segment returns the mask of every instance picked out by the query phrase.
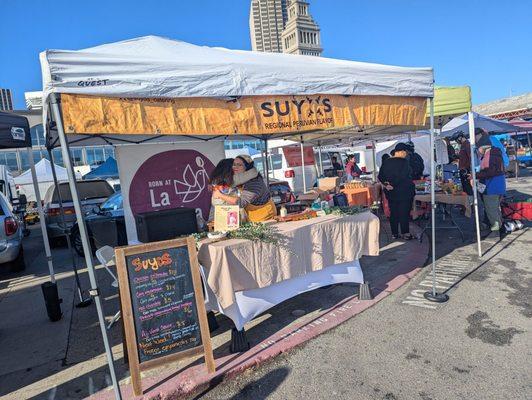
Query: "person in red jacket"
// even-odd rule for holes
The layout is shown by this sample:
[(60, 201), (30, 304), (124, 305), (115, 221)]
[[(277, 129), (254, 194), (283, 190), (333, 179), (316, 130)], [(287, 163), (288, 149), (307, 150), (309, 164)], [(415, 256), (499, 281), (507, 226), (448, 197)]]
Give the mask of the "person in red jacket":
[(360, 169), (356, 163), (356, 160), (354, 155), (350, 155), (347, 157), (347, 161), (345, 169), (348, 180), (349, 181), (360, 176), (362, 173), (361, 169)]

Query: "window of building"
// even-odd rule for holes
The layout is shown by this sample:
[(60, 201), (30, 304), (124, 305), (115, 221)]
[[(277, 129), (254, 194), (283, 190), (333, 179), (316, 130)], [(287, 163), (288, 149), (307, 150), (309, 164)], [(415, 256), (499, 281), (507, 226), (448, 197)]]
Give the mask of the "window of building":
[(71, 151), (71, 159), (74, 166), (80, 166), (84, 165), (83, 158), (83, 149), (81, 148), (72, 148)]
[(43, 150), (33, 150), (32, 152), (33, 156), (33, 160), (35, 164), (39, 162), (40, 160), (44, 158), (48, 159), (48, 156), (47, 151)]
[(44, 129), (42, 124), (38, 124), (30, 128), (30, 132), (32, 144), (32, 146), (44, 146), (45, 144)]
[(116, 158), (115, 155), (114, 147), (112, 146), (106, 146), (103, 148), (104, 152), (104, 160), (106, 160), (110, 157)]
[(54, 149), (53, 151), (52, 149), (52, 154), (54, 161), (55, 164), (60, 166), (64, 167), (64, 164), (62, 156), (61, 149)]
[(86, 150), (86, 152), (87, 164), (91, 166), (97, 166), (102, 164), (105, 160), (104, 152), (104, 148), (102, 147), (88, 147), (84, 149)]
[(0, 152), (0, 164), (3, 165), (7, 166), (7, 167), (10, 171), (14, 171), (18, 170), (17, 154), (16, 151), (6, 151), (4, 152)]
[(29, 169), (30, 166), (29, 165), (27, 153), (25, 150), (24, 150), (19, 153), (20, 159), (20, 169), (25, 171), (25, 170)]

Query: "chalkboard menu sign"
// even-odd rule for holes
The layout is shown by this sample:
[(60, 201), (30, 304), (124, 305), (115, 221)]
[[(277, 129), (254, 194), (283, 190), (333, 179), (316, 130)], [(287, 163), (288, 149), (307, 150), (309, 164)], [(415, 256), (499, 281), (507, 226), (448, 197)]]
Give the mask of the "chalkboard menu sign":
[(140, 371), (151, 368), (186, 357), (204, 353), (209, 372), (215, 371), (200, 276), (194, 239), (188, 239), (178, 239), (116, 249), (116, 257), (128, 355), (134, 391), (136, 395), (141, 394)]

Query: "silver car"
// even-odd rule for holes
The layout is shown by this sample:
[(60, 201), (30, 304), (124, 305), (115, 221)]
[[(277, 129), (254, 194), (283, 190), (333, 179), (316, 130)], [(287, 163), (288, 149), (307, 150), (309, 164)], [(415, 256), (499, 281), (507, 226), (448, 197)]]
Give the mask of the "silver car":
[(4, 268), (6, 266), (12, 270), (10, 271), (21, 271), (25, 269), (25, 265), (22, 242), (23, 238), (23, 226), (21, 222), (14, 213), (11, 205), (7, 198), (0, 192), (0, 268)]
[[(44, 209), (46, 226), (51, 243), (54, 244), (57, 239), (64, 237), (66, 231), (62, 227), (59, 202), (59, 194), (60, 192), (63, 205), (66, 228), (70, 229), (74, 224), (76, 220), (75, 210), (74, 209), (68, 182), (63, 182), (58, 184), (58, 188), (52, 185), (47, 191), (44, 198)], [(115, 192), (106, 180), (88, 180), (86, 181), (78, 181), (76, 185), (83, 212), (84, 214), (91, 211), (102, 203)]]

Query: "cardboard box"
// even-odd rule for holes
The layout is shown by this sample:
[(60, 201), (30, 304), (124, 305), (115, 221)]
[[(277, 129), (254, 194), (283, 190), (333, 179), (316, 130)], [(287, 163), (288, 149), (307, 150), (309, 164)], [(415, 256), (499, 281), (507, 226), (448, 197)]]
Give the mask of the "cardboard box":
[(326, 200), (330, 192), (328, 191), (317, 188), (318, 189), (313, 189), (304, 194), (299, 195), (298, 197), (298, 201), (304, 203), (311, 203), (318, 199), (321, 201)]
[(318, 189), (325, 191), (337, 191), (338, 188), (340, 184), (340, 178), (338, 177), (329, 177), (327, 178), (323, 178), (319, 179), (318, 184)]

